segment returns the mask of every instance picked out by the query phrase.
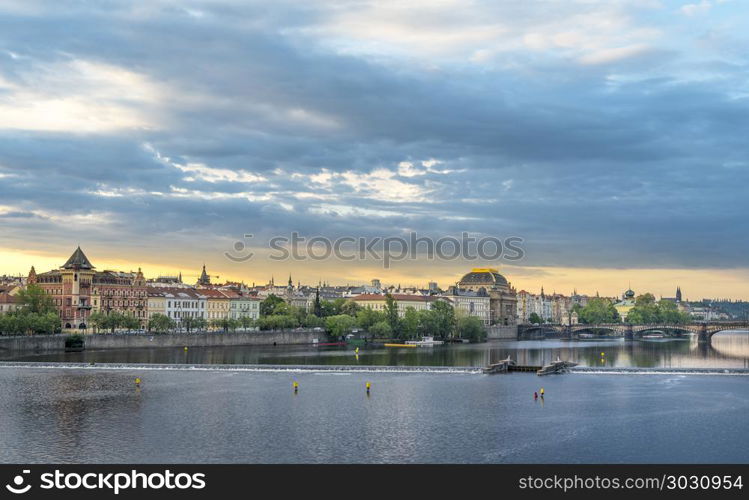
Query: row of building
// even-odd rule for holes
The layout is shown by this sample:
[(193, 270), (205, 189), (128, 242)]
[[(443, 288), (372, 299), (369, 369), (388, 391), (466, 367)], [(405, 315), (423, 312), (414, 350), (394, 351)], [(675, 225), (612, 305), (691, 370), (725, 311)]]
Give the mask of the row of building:
[[(138, 319), (143, 327), (156, 314), (167, 316), (179, 324), (186, 318), (200, 318), (208, 321), (246, 318), (257, 319), (260, 315), (260, 302), (272, 294), (292, 305), (312, 313), (316, 300), (346, 299), (375, 310), (384, 310), (388, 293), (396, 299), (400, 316), (410, 307), (418, 311), (429, 309), (437, 301), (446, 301), (464, 314), (477, 317), (486, 325), (510, 326), (528, 323), (537, 316), (541, 321), (562, 324), (577, 324), (576, 306), (584, 307), (592, 297), (574, 292), (569, 296), (555, 293), (545, 294), (543, 287), (539, 295), (522, 290), (518, 292), (504, 276), (493, 268), (474, 268), (445, 290), (432, 281), (427, 288), (391, 286), (385, 287), (376, 279), (366, 286), (335, 286), (322, 282), (314, 286), (294, 284), (290, 275), (286, 284), (276, 284), (273, 278), (265, 285), (228, 282), (220, 285), (212, 283), (204, 265), (199, 278), (194, 285), (184, 283), (181, 275), (159, 277), (148, 281), (141, 272), (97, 271), (79, 246), (59, 269), (37, 274), (33, 266), (26, 280), (21, 277), (0, 281), (0, 314), (17, 308), (16, 294), (25, 284), (36, 284), (51, 296), (64, 329), (88, 329), (92, 314), (118, 312)], [(623, 319), (634, 305), (635, 293), (628, 289), (620, 299), (609, 298)], [(681, 296), (681, 290), (677, 289), (676, 297), (660, 299), (677, 301), (681, 308), (687, 307)]]

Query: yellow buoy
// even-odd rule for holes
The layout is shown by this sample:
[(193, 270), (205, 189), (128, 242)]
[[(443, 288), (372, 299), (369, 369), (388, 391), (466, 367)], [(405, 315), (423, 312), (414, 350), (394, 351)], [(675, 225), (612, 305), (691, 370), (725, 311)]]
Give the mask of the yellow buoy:
[(603, 352), (601, 352), (601, 356), (604, 357), (605, 355), (605, 353)]
[(135, 378), (135, 383), (136, 385), (140, 385), (141, 381), (141, 379), (139, 378)]
[(298, 387), (299, 385), (297, 381), (295, 381), (294, 380), (293, 385), (294, 392), (296, 392), (298, 391)]
[(184, 348), (184, 351), (188, 351), (188, 347), (186, 345)]
[(359, 352), (359, 348), (357, 346), (355, 349), (355, 354), (359, 355), (358, 354)]

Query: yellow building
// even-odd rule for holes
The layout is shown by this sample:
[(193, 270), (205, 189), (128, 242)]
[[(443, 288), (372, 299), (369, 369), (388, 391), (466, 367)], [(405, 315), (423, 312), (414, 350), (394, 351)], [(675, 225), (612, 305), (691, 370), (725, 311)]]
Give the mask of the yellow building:
[[(434, 296), (424, 295), (392, 294), (393, 299), (396, 301), (399, 317), (403, 317), (407, 308), (412, 307), (418, 311), (431, 309), (432, 305), (435, 301), (440, 299)], [(362, 306), (378, 311), (385, 311), (386, 299), (386, 295), (376, 294), (362, 294), (352, 298), (351, 300)]]
[(625, 321), (629, 312), (635, 305), (635, 292), (629, 288), (622, 296), (622, 300), (614, 304), (614, 306), (622, 320)]
[(148, 287), (147, 292), (148, 296), (147, 308), (149, 321), (155, 314), (167, 315), (166, 306), (166, 296), (163, 289), (156, 287)]
[(229, 319), (231, 306), (231, 301), (228, 295), (219, 290), (204, 288), (200, 288), (199, 293), (207, 297), (205, 320), (214, 321), (218, 320)]

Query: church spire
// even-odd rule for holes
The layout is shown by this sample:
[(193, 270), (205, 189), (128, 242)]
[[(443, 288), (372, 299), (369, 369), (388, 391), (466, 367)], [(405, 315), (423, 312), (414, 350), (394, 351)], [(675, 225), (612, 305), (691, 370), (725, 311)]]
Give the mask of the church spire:
[(198, 281), (199, 286), (200, 285), (210, 285), (210, 277), (207, 275), (205, 263), (204, 265), (203, 263), (202, 272)]

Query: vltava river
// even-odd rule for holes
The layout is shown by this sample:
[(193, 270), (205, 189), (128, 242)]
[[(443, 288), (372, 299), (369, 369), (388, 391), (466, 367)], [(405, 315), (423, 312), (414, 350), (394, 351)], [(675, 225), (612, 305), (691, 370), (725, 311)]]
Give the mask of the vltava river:
[[(351, 349), (302, 346), (114, 350), (38, 354), (0, 363), (0, 462), (201, 463), (704, 463), (749, 462), (749, 333), (717, 334), (709, 346), (695, 340), (576, 342), (544, 341), (499, 342), (412, 349), (363, 348), (357, 358)], [(484, 375), (476, 368), (510, 355), (522, 364), (539, 365), (559, 357), (613, 372), (579, 373), (541, 377), (531, 374)], [(679, 370), (719, 368), (723, 375), (688, 374)], [(546, 395), (542, 400), (532, 397), (543, 385)], [(370, 396), (365, 393), (365, 382), (373, 383)], [(298, 394), (292, 391), (293, 380), (301, 384)], [(337, 370), (323, 370), (323, 366), (341, 365)]]
[[(545, 377), (532, 374), (486, 375), (474, 373), (299, 372), (287, 373), (122, 369), (118, 370), (0, 367), (0, 462), (207, 463), (540, 463), (677, 462), (684, 463), (749, 462), (749, 377), (740, 375), (619, 375), (576, 373)], [(545, 387), (544, 399), (534, 400), (533, 392)], [(370, 397), (365, 394), (365, 382), (373, 383)], [(299, 393), (292, 392), (292, 380), (299, 381)], [(142, 378), (140, 389), (134, 385), (134, 377)]]
[(510, 356), (521, 364), (542, 365), (558, 358), (576, 362), (583, 366), (610, 368), (634, 367), (647, 368), (749, 368), (749, 332), (733, 333), (726, 332), (714, 335), (711, 344), (699, 344), (696, 337), (684, 339), (627, 341), (622, 340), (600, 341), (561, 341), (553, 340), (500, 342), (496, 341), (479, 344), (462, 344), (411, 349), (397, 348), (361, 348), (358, 358), (351, 347), (273, 346), (264, 347), (248, 346), (197, 348), (170, 348), (88, 351), (77, 353), (65, 353), (61, 352), (4, 358), (28, 361), (60, 361), (96, 363), (221, 364), (346, 365), (411, 366), (470, 366), (481, 367)]

